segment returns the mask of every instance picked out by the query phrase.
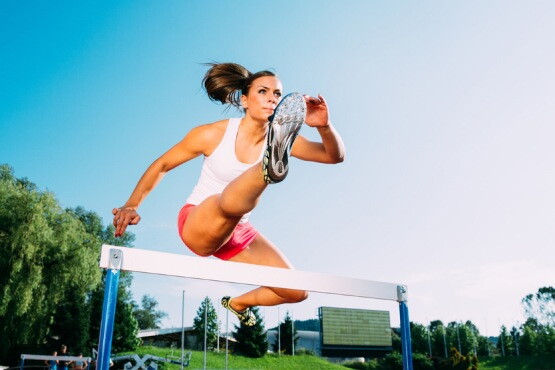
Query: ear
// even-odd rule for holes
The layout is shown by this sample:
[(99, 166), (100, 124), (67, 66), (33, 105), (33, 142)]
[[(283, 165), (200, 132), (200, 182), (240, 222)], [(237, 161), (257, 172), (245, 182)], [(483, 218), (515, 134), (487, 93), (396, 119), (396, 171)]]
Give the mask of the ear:
[(244, 110), (245, 108), (245, 111), (248, 107), (247, 100), (247, 96), (243, 94), (240, 99), (241, 99), (241, 103)]

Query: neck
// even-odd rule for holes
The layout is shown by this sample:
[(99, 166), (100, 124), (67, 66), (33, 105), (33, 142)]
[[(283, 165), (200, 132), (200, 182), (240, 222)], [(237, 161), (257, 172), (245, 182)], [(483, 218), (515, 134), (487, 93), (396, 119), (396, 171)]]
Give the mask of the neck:
[(253, 119), (248, 113), (241, 119), (240, 127), (244, 134), (256, 141), (264, 140), (268, 129), (267, 120), (265, 122), (258, 120)]

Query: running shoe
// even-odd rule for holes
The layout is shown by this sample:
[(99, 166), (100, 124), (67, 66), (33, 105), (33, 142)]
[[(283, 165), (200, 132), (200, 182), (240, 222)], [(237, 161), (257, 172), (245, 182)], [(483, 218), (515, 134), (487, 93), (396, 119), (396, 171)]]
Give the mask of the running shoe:
[(270, 119), (269, 126), (269, 131), (267, 137), (267, 144), (262, 163), (264, 179), (266, 183), (277, 183), (284, 180), (288, 172), (288, 158), (293, 144), (306, 117), (306, 103), (302, 94), (296, 93), (292, 93), (285, 96), (279, 103)]
[(238, 312), (232, 308), (230, 304), (231, 300), (231, 297), (227, 296), (226, 296), (221, 299), (221, 303), (223, 307), (227, 309), (238, 317), (241, 323), (247, 326), (254, 326), (256, 322), (256, 318), (253, 312), (248, 308), (243, 311), (239, 312)]

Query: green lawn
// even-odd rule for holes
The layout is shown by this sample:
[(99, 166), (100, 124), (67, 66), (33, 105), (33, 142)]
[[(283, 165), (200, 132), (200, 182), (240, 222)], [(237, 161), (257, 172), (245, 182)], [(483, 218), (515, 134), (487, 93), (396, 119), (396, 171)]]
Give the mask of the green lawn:
[(513, 357), (515, 356), (507, 357), (497, 357), (489, 359), (480, 359), (479, 369), (490, 370), (555, 370), (555, 355), (550, 356), (546, 355), (544, 356), (527, 356)]
[[(262, 358), (255, 359), (234, 355), (230, 353), (228, 359), (228, 369), (304, 369), (348, 369), (345, 367), (332, 364), (316, 356), (304, 355), (289, 356), (285, 355), (279, 356), (273, 354), (269, 354)], [(527, 356), (513, 357), (497, 357), (488, 359), (480, 358), (479, 370), (555, 370), (555, 355), (549, 356), (539, 356), (531, 357)], [(167, 356), (180, 357), (180, 349), (163, 348), (148, 346), (143, 346), (138, 348), (135, 352), (141, 356), (147, 354), (163, 357)], [(225, 369), (225, 352), (219, 353), (207, 352), (207, 369)], [(190, 366), (186, 369), (203, 369), (203, 361), (204, 355), (202, 351), (193, 351)], [(166, 364), (164, 369), (180, 369), (179, 365)]]
[[(231, 369), (328, 369), (348, 369), (345, 367), (332, 364), (316, 356), (304, 355), (289, 356), (285, 355), (278, 356), (273, 354), (269, 354), (260, 359), (253, 359), (241, 356), (234, 355), (230, 353), (228, 359), (228, 368)], [(147, 354), (163, 357), (167, 356), (180, 357), (180, 349), (161, 348), (148, 346), (143, 346), (138, 348), (135, 352), (141, 356)], [(225, 369), (225, 352), (220, 353), (207, 352), (207, 369)], [(204, 355), (202, 351), (193, 351), (190, 364), (187, 369), (203, 369), (203, 363)], [(165, 369), (179, 369), (180, 365), (167, 364)]]

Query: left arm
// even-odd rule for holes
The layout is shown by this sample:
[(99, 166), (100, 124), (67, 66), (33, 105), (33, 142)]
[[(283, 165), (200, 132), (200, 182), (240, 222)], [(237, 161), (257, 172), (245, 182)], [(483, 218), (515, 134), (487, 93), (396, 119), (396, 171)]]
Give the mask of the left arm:
[(342, 139), (329, 120), (328, 108), (325, 100), (320, 94), (317, 98), (306, 96), (307, 109), (306, 124), (317, 129), (322, 140), (321, 143), (310, 141), (300, 135), (293, 144), (291, 155), (303, 160), (330, 164), (343, 162), (345, 155), (345, 148)]

